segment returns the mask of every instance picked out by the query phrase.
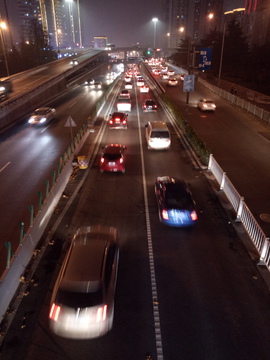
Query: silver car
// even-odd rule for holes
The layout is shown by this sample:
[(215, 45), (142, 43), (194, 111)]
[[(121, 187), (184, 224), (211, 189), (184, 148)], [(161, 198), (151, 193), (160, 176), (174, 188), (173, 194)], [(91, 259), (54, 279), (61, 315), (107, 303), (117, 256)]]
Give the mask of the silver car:
[(117, 244), (117, 232), (115, 228), (97, 225), (79, 228), (72, 241), (68, 252), (64, 260), (53, 290), (51, 301), (49, 317), (50, 327), (55, 334), (66, 338), (79, 339), (86, 339), (99, 337), (107, 333), (112, 328), (114, 313), (114, 296), (117, 277), (119, 253), (119, 248)]
[(200, 110), (205, 111), (214, 111), (216, 110), (216, 106), (213, 100), (209, 99), (200, 99), (197, 104), (197, 106)]
[(48, 107), (43, 107), (36, 109), (31, 115), (28, 121), (28, 123), (32, 124), (35, 123), (42, 124), (46, 122), (51, 121), (56, 115), (56, 111), (54, 108)]

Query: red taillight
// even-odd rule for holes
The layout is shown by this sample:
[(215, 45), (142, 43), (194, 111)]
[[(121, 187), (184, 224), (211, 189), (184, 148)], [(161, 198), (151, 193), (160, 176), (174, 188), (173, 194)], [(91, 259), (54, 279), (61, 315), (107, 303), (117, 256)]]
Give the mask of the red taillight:
[(120, 121), (120, 118), (115, 118), (115, 121)]
[(55, 321), (57, 321), (59, 317), (60, 311), (61, 310), (60, 306), (59, 306), (54, 303), (53, 303), (51, 307), (50, 314), (49, 313), (49, 318)]
[(102, 156), (101, 159), (101, 163), (104, 163), (105, 160)]
[(168, 220), (169, 219), (168, 212), (166, 209), (163, 209), (162, 212), (162, 218), (166, 220)]
[(98, 308), (96, 316), (96, 322), (100, 322), (106, 320), (107, 314), (107, 305), (105, 305), (103, 306)]
[(113, 120), (109, 120), (109, 124), (112, 125), (113, 124)]
[(147, 108), (146, 104), (145, 106), (144, 104), (144, 108)]
[(124, 160), (123, 159), (121, 156), (120, 160), (120, 164), (122, 164)]
[(157, 105), (154, 105), (154, 108), (157, 108)]
[(192, 220), (195, 221), (198, 219), (196, 211), (192, 211), (190, 215)]
[(126, 120), (123, 120), (123, 123), (124, 125), (128, 123), (127, 122)]

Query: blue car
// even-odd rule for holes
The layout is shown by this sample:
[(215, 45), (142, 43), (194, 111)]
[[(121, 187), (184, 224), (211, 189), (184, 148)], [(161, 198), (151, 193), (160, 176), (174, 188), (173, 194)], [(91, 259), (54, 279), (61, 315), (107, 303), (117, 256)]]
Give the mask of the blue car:
[(194, 225), (198, 217), (195, 208), (195, 203), (192, 196), (191, 192), (188, 186), (184, 181), (180, 179), (167, 176), (157, 177), (155, 184), (155, 192), (157, 200), (159, 216), (160, 221), (166, 225), (176, 227), (186, 227)]

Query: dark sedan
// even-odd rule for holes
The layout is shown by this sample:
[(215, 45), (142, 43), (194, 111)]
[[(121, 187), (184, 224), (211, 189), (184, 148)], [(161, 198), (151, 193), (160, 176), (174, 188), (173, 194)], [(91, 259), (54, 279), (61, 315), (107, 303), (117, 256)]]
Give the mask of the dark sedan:
[(194, 225), (197, 219), (197, 214), (195, 208), (195, 203), (192, 197), (191, 191), (188, 186), (183, 180), (167, 176), (157, 177), (155, 184), (155, 192), (157, 200), (159, 217), (160, 221), (165, 224), (170, 226), (177, 227), (183, 227), (190, 226)]

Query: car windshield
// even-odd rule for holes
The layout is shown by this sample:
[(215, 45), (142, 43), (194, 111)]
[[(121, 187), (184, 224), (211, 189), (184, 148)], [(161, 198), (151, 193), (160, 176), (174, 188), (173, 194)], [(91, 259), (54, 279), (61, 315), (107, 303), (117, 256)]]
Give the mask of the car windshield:
[(65, 306), (70, 307), (75, 309), (78, 308), (84, 308), (93, 306), (97, 306), (103, 302), (103, 292), (101, 287), (97, 291), (85, 293), (86, 292), (79, 292), (63, 290), (64, 289), (59, 288), (55, 302), (56, 302), (56, 304)]
[(166, 204), (168, 208), (172, 208), (190, 210), (194, 210), (193, 202), (189, 194), (187, 193), (175, 186), (167, 186), (166, 189)]
[(120, 159), (121, 158), (121, 154), (119, 153), (104, 153), (103, 157), (109, 161), (115, 161)]
[(168, 131), (152, 131), (151, 134), (151, 136), (149, 137), (154, 138), (158, 138), (169, 139), (169, 135)]
[(37, 112), (36, 110), (34, 114), (37, 115), (43, 115), (47, 114), (49, 110), (37, 110)]

